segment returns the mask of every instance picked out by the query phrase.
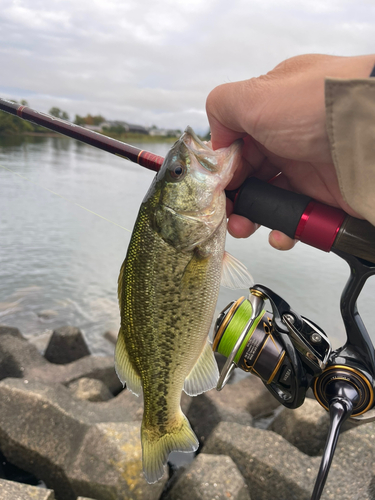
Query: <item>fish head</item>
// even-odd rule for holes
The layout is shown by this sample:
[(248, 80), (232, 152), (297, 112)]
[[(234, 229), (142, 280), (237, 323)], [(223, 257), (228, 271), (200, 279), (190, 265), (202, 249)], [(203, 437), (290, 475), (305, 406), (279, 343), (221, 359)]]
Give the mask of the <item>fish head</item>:
[(172, 147), (155, 179), (155, 192), (158, 198), (155, 208), (155, 228), (166, 242), (178, 249), (188, 251), (205, 241), (213, 234), (226, 216), (226, 201), (224, 189), (231, 179), (235, 170), (238, 166), (241, 158), (242, 140), (237, 141), (228, 147), (214, 151), (209, 143), (201, 141), (189, 126), (180, 138)]

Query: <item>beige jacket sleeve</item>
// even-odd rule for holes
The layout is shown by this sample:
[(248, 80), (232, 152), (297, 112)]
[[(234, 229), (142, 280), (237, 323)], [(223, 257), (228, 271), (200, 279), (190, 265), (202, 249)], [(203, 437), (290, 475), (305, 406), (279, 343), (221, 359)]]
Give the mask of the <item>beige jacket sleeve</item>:
[(326, 115), (327, 128), (333, 160), (335, 166), (341, 192), (346, 202), (357, 212), (375, 226), (375, 78), (349, 80), (328, 78), (325, 83)]

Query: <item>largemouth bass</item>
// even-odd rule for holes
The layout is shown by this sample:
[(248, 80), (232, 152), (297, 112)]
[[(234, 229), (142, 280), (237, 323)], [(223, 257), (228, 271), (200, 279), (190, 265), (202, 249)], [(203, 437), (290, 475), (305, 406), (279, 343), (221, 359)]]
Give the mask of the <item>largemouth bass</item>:
[(199, 443), (180, 407), (181, 390), (190, 395), (196, 395), (216, 387), (219, 374), (208, 336), (217, 300), (222, 273), (226, 285), (241, 288), (251, 286), (251, 277), (244, 266), (224, 251), (226, 228), (226, 200), (224, 190), (241, 158), (241, 140), (228, 147), (213, 152), (209, 144), (201, 142), (189, 126), (179, 140), (173, 145), (155, 178), (141, 206), (125, 259), (120, 272), (118, 289), (121, 317), (121, 323), (115, 354), (116, 371), (121, 381), (137, 396), (143, 391), (144, 409), (141, 433), (144, 472), (148, 483), (156, 482), (162, 475), (170, 451), (196, 451)]

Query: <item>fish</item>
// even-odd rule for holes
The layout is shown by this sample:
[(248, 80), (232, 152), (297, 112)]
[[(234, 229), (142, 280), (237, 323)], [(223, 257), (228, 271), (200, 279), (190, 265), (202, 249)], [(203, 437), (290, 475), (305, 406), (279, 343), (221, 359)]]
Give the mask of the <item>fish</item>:
[(154, 483), (163, 476), (169, 453), (173, 451), (192, 452), (198, 450), (199, 442), (180, 406), (181, 392), (194, 396), (214, 388), (217, 384), (219, 372), (208, 336), (214, 314), (221, 281), (230, 288), (247, 288), (254, 283), (245, 266), (225, 251), (226, 220), (226, 199), (224, 189), (230, 180), (241, 159), (242, 140), (237, 141), (227, 148), (213, 150), (210, 143), (202, 142), (188, 126), (183, 134), (170, 150), (154, 179), (141, 205), (118, 281), (118, 293), (121, 321), (115, 352), (115, 369), (122, 383), (137, 396), (143, 393), (144, 409), (141, 431), (143, 470), (148, 483)]

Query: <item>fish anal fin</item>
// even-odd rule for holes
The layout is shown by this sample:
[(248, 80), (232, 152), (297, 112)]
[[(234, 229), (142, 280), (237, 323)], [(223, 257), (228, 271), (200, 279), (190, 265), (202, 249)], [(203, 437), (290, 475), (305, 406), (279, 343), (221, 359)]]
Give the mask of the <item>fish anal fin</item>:
[(216, 387), (219, 376), (219, 372), (211, 345), (208, 340), (207, 340), (200, 356), (189, 374), (185, 379), (184, 388), (185, 393), (191, 396), (195, 396)]
[(254, 285), (254, 280), (248, 271), (245, 265), (243, 264), (237, 259), (227, 252), (225, 251), (222, 264), (222, 268), (221, 285), (228, 288), (235, 289), (239, 289), (249, 288)]
[(124, 385), (126, 384), (127, 388), (136, 395), (139, 396), (142, 391), (141, 377), (137, 371), (133, 366), (130, 359), (126, 347), (123, 333), (120, 327), (120, 329), (116, 345), (115, 352), (115, 370), (120, 380)]
[(166, 432), (159, 436), (153, 432), (149, 432), (142, 423), (141, 435), (142, 445), (143, 469), (147, 482), (151, 484), (159, 480), (163, 475), (165, 471), (165, 466), (167, 462), (169, 454), (173, 451), (190, 452), (195, 452), (199, 446), (199, 442), (188, 421), (184, 414), (181, 411), (181, 425), (176, 429), (167, 429)]

